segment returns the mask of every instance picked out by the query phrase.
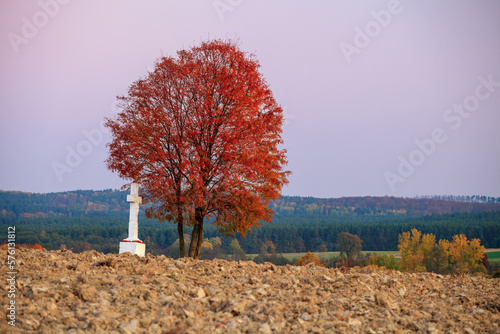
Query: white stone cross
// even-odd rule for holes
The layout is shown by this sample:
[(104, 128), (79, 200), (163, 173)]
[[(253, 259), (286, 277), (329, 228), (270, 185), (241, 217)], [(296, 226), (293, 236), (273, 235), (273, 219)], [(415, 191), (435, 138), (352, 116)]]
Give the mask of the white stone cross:
[(131, 183), (131, 191), (130, 195), (127, 195), (127, 200), (130, 204), (129, 223), (128, 232), (128, 238), (124, 240), (133, 241), (138, 240), (138, 223), (139, 205), (142, 204), (142, 198), (138, 194), (138, 183)]
[(138, 223), (139, 205), (142, 204), (142, 198), (138, 194), (138, 183), (131, 183), (131, 191), (130, 195), (127, 195), (127, 200), (130, 204), (129, 222), (128, 231), (128, 238), (124, 239), (120, 244), (119, 253), (129, 252), (141, 256), (145, 256), (145, 245), (142, 241), (138, 239)]

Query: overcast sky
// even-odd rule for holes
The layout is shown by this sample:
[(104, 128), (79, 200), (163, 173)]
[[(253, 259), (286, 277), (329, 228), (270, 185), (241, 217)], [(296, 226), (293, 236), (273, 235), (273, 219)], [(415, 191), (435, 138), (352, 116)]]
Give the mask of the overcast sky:
[(152, 69), (155, 59), (213, 38), (239, 38), (241, 50), (254, 53), (262, 65), (261, 71), (285, 111), (286, 121), (283, 136), (289, 159), (290, 183), (282, 192), (286, 195), (325, 197), (360, 196), (407, 196), (439, 194), (500, 196), (500, 1), (278, 1), (225, 0), (187, 1), (62, 0), (16, 1), (0, 0), (0, 189), (33, 192), (52, 192), (82, 189), (120, 188), (125, 182), (105, 168), (109, 135), (101, 126), (102, 118), (116, 115), (115, 100), (117, 95), (125, 94), (129, 85)]

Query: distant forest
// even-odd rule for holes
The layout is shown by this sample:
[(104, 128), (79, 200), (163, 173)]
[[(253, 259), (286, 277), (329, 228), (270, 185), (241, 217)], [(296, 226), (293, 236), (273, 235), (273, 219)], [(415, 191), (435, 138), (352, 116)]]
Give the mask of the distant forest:
[(481, 196), (479, 195), (467, 196), (445, 195), (431, 195), (427, 196), (417, 196), (417, 198), (427, 198), (440, 200), (453, 201), (465, 202), (486, 203), (500, 203), (500, 197)]
[[(434, 233), (438, 239), (451, 239), (453, 235), (464, 233), (469, 239), (478, 237), (487, 248), (500, 248), (500, 199), (482, 196), (444, 196), (428, 198), (366, 197), (349, 197), (329, 199), (285, 196), (269, 204), (275, 213), (272, 224), (262, 223), (262, 227), (253, 229), (245, 238), (237, 237), (241, 246), (246, 253), (258, 253), (263, 243), (271, 239), (278, 253), (318, 251), (321, 244), (329, 250), (335, 250), (338, 232), (347, 232), (358, 235), (363, 241), (363, 249), (372, 251), (387, 250), (397, 250), (398, 235), (415, 227), (424, 233)], [(94, 191), (90, 190), (79, 190), (67, 192), (40, 194), (6, 191), (0, 191), (0, 223), (4, 226), (16, 226), (17, 243), (40, 244), (48, 249), (58, 249), (62, 244), (76, 252), (89, 248), (104, 252), (117, 252), (119, 241), (127, 237), (128, 215), (129, 205), (126, 201), (127, 192), (115, 190)], [(139, 236), (147, 245), (147, 249), (165, 250), (177, 240), (176, 225), (145, 218), (142, 206), (139, 220)], [(230, 238), (222, 237), (208, 221), (203, 233), (206, 238), (221, 236), (223, 249), (229, 251)], [(188, 227), (185, 233), (191, 233)]]

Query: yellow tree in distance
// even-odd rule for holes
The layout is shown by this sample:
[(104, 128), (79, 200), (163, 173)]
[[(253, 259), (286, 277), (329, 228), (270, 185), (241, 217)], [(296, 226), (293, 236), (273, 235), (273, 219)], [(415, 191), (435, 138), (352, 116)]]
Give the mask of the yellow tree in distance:
[(452, 241), (449, 246), (449, 251), (451, 258), (452, 262), (454, 262), (459, 272), (476, 272), (481, 263), (478, 263), (482, 260), (485, 255), (485, 247), (480, 245), (480, 240), (476, 238), (469, 241), (464, 234), (454, 236)]
[[(416, 229), (412, 229), (411, 232), (405, 232), (399, 235), (399, 242), (398, 247), (401, 255), (400, 266), (401, 270), (413, 272), (430, 271), (444, 273), (452, 272), (467, 273), (481, 272), (486, 273), (486, 269), (481, 261), (485, 255), (485, 247), (480, 245), (480, 239), (473, 239), (469, 241), (464, 234), (454, 236), (452, 242), (445, 240), (441, 240), (436, 244), (436, 237), (432, 234), (423, 234)], [(450, 266), (451, 263), (454, 267)]]
[(423, 252), (421, 245), (421, 237), (422, 233), (416, 229), (412, 229), (410, 235), (410, 232), (403, 232), (399, 237), (399, 241), (398, 248), (400, 252), (401, 257), (400, 262), (400, 266), (403, 271), (419, 272), (427, 270), (423, 264), (424, 257)]

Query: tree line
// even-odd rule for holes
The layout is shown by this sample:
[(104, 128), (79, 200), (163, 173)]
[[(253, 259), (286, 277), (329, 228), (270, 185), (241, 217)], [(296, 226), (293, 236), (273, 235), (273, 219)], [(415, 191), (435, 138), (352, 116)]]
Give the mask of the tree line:
[[(453, 196), (441, 196), (410, 198), (388, 197), (365, 197), (321, 198), (293, 196), (283, 196), (270, 202), (269, 207), (274, 213), (274, 219), (278, 219), (282, 216), (294, 216), (303, 215), (316, 220), (336, 221), (341, 220), (345, 217), (355, 217), (376, 216), (381, 220), (404, 215), (417, 216), (466, 212), (500, 211), (500, 201), (491, 201), (491, 198), (483, 196)], [(127, 191), (107, 189), (98, 191), (90, 190), (81, 190), (43, 194), (12, 191), (0, 191), (0, 217), (7, 218), (12, 221), (22, 218), (29, 218), (91, 216), (118, 216), (128, 213), (129, 205), (126, 201)], [(143, 214), (148, 205), (140, 207)], [(377, 217), (370, 217), (370, 221), (375, 221)], [(489, 201), (484, 203), (477, 198)], [(470, 202), (467, 198), (471, 198)]]
[[(255, 228), (244, 237), (235, 235), (244, 252), (251, 254), (259, 253), (263, 243), (271, 240), (278, 253), (336, 250), (338, 234), (344, 232), (354, 234), (363, 240), (363, 249), (373, 251), (397, 251), (398, 236), (415, 228), (424, 233), (432, 233), (439, 239), (452, 239), (454, 235), (465, 234), (469, 239), (478, 238), (486, 248), (500, 248), (500, 211), (492, 212), (464, 213), (422, 216), (403, 216), (382, 220), (377, 215), (372, 222), (368, 216), (362, 217), (351, 216), (337, 221), (325, 221), (302, 215), (285, 217), (276, 216), (272, 224), (262, 223), (261, 228)], [(16, 225), (18, 242), (30, 244), (38, 243), (48, 249), (57, 249), (64, 244), (69, 249), (80, 250), (87, 247), (104, 252), (117, 252), (119, 242), (127, 236), (127, 215), (121, 217), (79, 216), (81, 217), (20, 218), (13, 222), (4, 217), (0, 217), (0, 222), (3, 226)], [(148, 240), (147, 249), (165, 249), (172, 245), (178, 238), (176, 226), (152, 220), (140, 219), (139, 237), (143, 240)], [(204, 229), (204, 238), (220, 238), (222, 252), (229, 254), (229, 246), (233, 238), (221, 234), (214, 225), (206, 223)], [(186, 233), (190, 233), (190, 228), (186, 226)]]
[(500, 203), (500, 197), (496, 197), (480, 195), (465, 196), (449, 195), (428, 195), (424, 196), (417, 196), (417, 198), (424, 198), (441, 200), (450, 201), (462, 202), (481, 203)]

